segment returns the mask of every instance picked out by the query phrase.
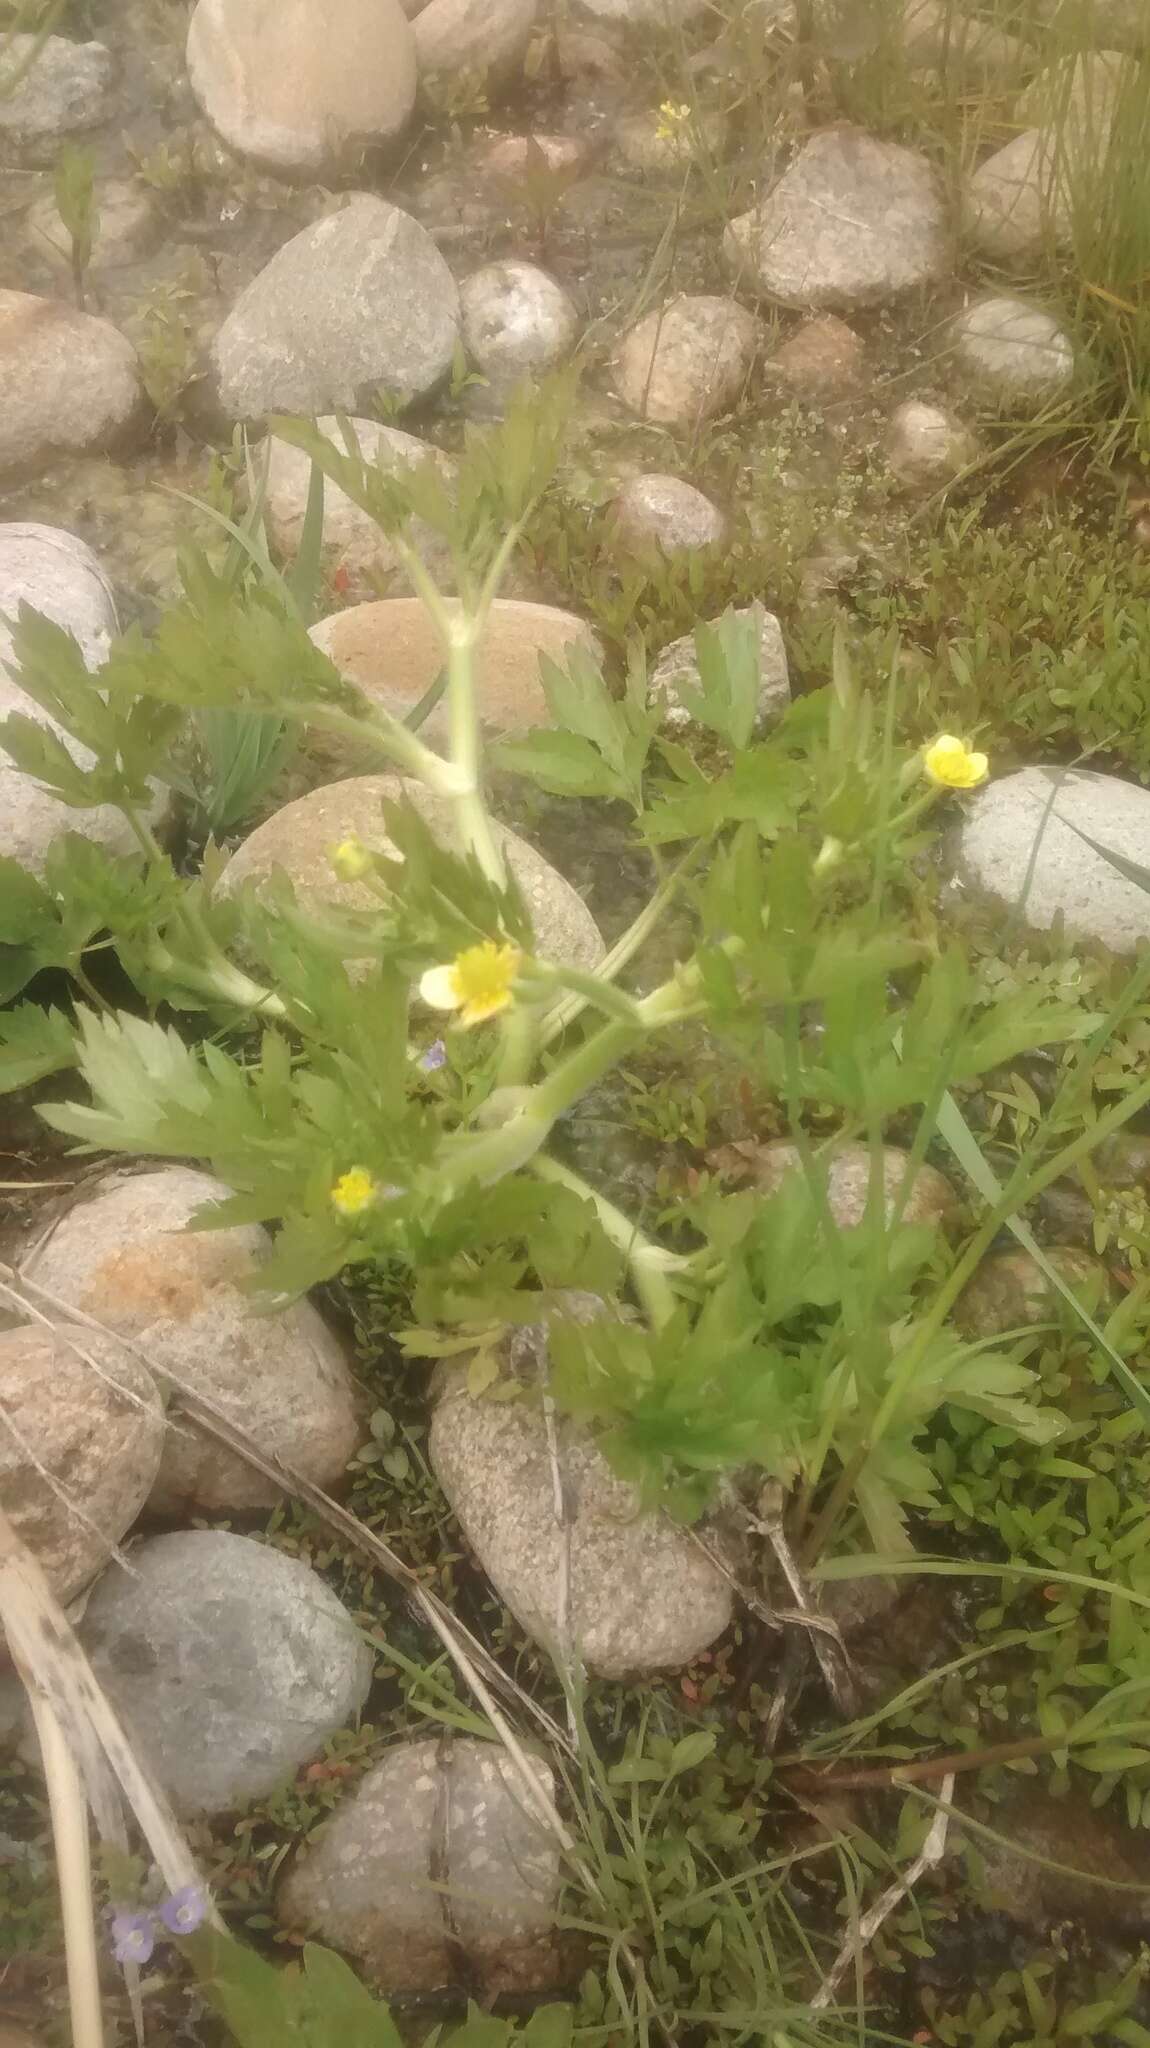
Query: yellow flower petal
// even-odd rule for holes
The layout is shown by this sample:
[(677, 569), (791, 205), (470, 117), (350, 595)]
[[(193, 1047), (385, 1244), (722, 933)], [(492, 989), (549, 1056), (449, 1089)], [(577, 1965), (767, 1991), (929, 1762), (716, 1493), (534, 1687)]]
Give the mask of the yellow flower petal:
[(376, 1185), (371, 1175), (363, 1167), (355, 1167), (343, 1174), (334, 1184), (331, 1191), (332, 1205), (340, 1215), (350, 1218), (360, 1215), (374, 1202), (376, 1195)]
[(443, 1010), (453, 1010), (459, 1008), (463, 999), (457, 987), (455, 963), (431, 967), (420, 979), (419, 992), (422, 1000), (432, 1008)]
[(420, 992), (422, 999), (434, 1008), (460, 1011), (460, 1023), (466, 1028), (480, 1023), (504, 1010), (513, 1001), (513, 987), (519, 972), (522, 957), (517, 946), (488, 940), (462, 951), (453, 962), (431, 968), (421, 977)]
[(510, 1006), (512, 1001), (510, 989), (501, 991), (492, 991), (489, 995), (473, 997), (464, 1003), (461, 1010), (461, 1022), (466, 1028), (485, 1021)]
[(944, 734), (923, 750), (923, 765), (928, 776), (937, 786), (955, 789), (968, 789), (977, 786), (988, 774), (989, 764), (987, 755), (970, 749), (961, 738), (950, 734)]

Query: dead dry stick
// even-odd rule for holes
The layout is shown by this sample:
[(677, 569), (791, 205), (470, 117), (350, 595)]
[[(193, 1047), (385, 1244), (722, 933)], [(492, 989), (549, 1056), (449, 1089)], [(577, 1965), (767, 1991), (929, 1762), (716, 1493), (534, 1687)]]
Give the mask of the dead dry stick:
[(82, 1775), (50, 1704), (33, 1679), (21, 1670), (36, 1728), (48, 1792), (63, 1929), (73, 2048), (104, 2048), (97, 1939), (92, 1901), (91, 1862), (87, 1807)]
[(783, 1526), (781, 1490), (773, 1485), (763, 1490), (762, 1502), (766, 1511), (761, 1517), (747, 1516), (750, 1526), (765, 1537), (799, 1606), (798, 1622), (808, 1630), (815, 1656), (832, 1701), (844, 1719), (851, 1720), (859, 1710), (850, 1658), (836, 1623), (819, 1612), (785, 1535)]
[(940, 1863), (946, 1851), (955, 1776), (951, 1772), (942, 1784), (938, 1810), (920, 1854), (902, 1876), (884, 1892), (874, 1906), (860, 1919), (857, 1928), (848, 1935), (831, 1969), (811, 2001), (811, 2011), (825, 2010), (831, 2003), (838, 1985), (855, 1958), (860, 1957), (869, 1943), (926, 1872)]

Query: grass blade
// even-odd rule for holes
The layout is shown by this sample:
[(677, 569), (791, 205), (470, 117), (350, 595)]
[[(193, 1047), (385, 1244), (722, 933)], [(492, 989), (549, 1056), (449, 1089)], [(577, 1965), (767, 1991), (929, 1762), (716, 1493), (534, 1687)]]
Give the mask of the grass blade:
[(321, 577), (323, 544), (325, 481), (323, 470), (314, 460), (311, 465), (307, 503), (298, 546), (293, 564), (286, 574), (286, 583), (299, 616), (306, 624), (314, 618)]
[[(1048, 1283), (1066, 1301), (1107, 1362), (1111, 1375), (1150, 1430), (1150, 1395), (1047, 1256), (1024, 1221), (1014, 1214), (1005, 1219), (1007, 1228), (1021, 1246), (1038, 1265)], [(1003, 1191), (954, 1097), (948, 1092), (942, 1099), (935, 1126), (967, 1176), (991, 1208), (1001, 1201)]]

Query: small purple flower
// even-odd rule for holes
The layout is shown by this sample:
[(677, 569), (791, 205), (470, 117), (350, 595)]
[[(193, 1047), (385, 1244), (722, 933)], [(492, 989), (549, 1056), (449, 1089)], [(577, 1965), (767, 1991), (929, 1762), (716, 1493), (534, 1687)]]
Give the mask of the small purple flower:
[(120, 1963), (144, 1964), (151, 1958), (155, 1944), (155, 1930), (153, 1916), (146, 1912), (129, 1913), (121, 1911), (113, 1916), (111, 1926), (114, 1959)]
[(436, 1039), (419, 1060), (419, 1064), (422, 1070), (429, 1073), (440, 1070), (446, 1062), (447, 1054), (444, 1039)]
[(194, 1886), (185, 1886), (163, 1901), (158, 1909), (160, 1918), (170, 1934), (180, 1936), (191, 1934), (203, 1924), (207, 1914), (207, 1901), (203, 1892)]

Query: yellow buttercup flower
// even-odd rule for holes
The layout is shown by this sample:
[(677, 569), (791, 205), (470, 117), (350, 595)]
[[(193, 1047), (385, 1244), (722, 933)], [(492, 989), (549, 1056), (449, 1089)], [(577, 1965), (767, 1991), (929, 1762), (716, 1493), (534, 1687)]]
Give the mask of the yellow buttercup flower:
[(361, 879), (371, 871), (373, 863), (371, 852), (358, 837), (351, 834), (332, 849), (329, 857), (333, 869), (338, 878), (346, 882), (353, 882)]
[(972, 789), (986, 779), (989, 766), (987, 754), (971, 750), (961, 738), (944, 733), (923, 750), (923, 765), (930, 780), (940, 787), (961, 790)]
[(432, 1008), (459, 1011), (461, 1025), (468, 1027), (481, 1023), (510, 1006), (522, 958), (520, 950), (512, 944), (488, 940), (464, 950), (452, 962), (429, 969), (420, 981), (420, 995)]
[(662, 102), (659, 109), (660, 120), (656, 129), (656, 139), (663, 141), (672, 140), (676, 135), (678, 130), (690, 119), (691, 109), (689, 105), (684, 103), (676, 103), (669, 101)]
[(354, 1167), (342, 1175), (334, 1184), (331, 1191), (332, 1205), (340, 1215), (346, 1218), (354, 1218), (364, 1213), (376, 1199), (376, 1184), (367, 1170), (361, 1167)]

